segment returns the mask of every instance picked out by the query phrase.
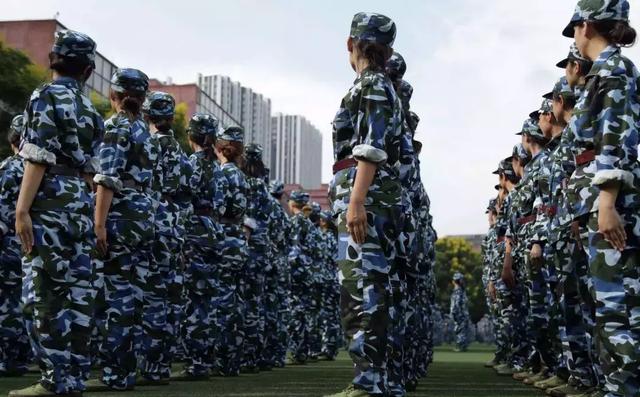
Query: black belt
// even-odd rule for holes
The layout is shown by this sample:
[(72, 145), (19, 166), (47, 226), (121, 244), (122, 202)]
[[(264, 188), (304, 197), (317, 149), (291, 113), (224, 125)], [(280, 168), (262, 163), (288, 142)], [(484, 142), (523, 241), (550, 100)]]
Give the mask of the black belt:
[(141, 192), (144, 191), (144, 187), (140, 184), (135, 181), (136, 180), (130, 179), (125, 179), (127, 180), (123, 180), (123, 187), (128, 188), (130, 188)]
[(63, 176), (74, 177), (80, 178), (80, 173), (78, 169), (77, 168), (73, 168), (66, 165), (52, 165), (48, 167), (47, 172), (50, 174)]
[(353, 158), (350, 157), (336, 162), (333, 166), (333, 173), (334, 175), (340, 171), (345, 169), (350, 168), (357, 166), (357, 162), (358, 161)]

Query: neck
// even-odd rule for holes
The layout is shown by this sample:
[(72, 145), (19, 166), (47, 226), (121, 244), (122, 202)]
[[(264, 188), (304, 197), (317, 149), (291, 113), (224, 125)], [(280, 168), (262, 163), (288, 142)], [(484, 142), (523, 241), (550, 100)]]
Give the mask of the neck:
[(358, 58), (358, 59), (355, 63), (354, 67), (357, 74), (359, 75), (366, 69), (370, 66), (369, 61), (363, 58)]
[(585, 51), (587, 53), (584, 55), (592, 61), (596, 61), (599, 56), (610, 44), (602, 37), (598, 35), (590, 40), (588, 45)]
[(554, 125), (552, 129), (552, 138), (554, 138), (562, 134), (564, 127), (558, 125)]
[(531, 145), (531, 151), (532, 157), (534, 157), (541, 151), (541, 147), (536, 144), (532, 144), (534, 145)]
[(572, 111), (568, 111), (566, 112), (565, 112), (563, 117), (564, 121), (568, 124), (572, 117)]

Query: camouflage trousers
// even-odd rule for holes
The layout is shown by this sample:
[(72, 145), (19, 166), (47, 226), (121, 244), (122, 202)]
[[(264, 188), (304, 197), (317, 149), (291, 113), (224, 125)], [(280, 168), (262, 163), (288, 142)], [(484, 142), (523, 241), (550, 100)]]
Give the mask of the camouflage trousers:
[(469, 317), (464, 315), (453, 316), (454, 326), (455, 342), (458, 348), (463, 350), (467, 348), (470, 344), (469, 337), (471, 322)]
[(340, 269), (341, 289), (341, 316), (346, 337), (349, 341), (348, 350), (353, 361), (355, 369), (354, 386), (371, 394), (383, 394), (387, 392), (388, 361), (388, 332), (390, 325), (390, 312), (392, 303), (390, 275), (394, 268), (396, 260), (396, 242), (401, 234), (397, 221), (399, 208), (389, 208), (367, 207), (367, 234), (364, 244), (356, 244), (347, 233), (346, 224), (346, 213), (341, 213), (338, 219), (339, 240), (338, 263)]
[(47, 389), (60, 394), (84, 390), (84, 381), (88, 379), (91, 363), (90, 354), (91, 320), (95, 291), (92, 284), (93, 274), (90, 253), (95, 242), (92, 220), (88, 215), (55, 211), (31, 211), (34, 235), (34, 246), (30, 255), (23, 257), (22, 264), (23, 275), (22, 292), (25, 324), (36, 360), (41, 370), (41, 384)]
[[(161, 343), (156, 339), (145, 339), (143, 324), (143, 309), (145, 305), (144, 291), (148, 288), (151, 270), (152, 246), (154, 235), (153, 217), (150, 221), (138, 221), (119, 219), (107, 219), (107, 235), (109, 246), (107, 256), (103, 261), (103, 288), (98, 293), (106, 306), (106, 314), (102, 328), (100, 352), (103, 367), (102, 374), (102, 381), (113, 389), (122, 390), (132, 388), (135, 384), (138, 361), (141, 354), (150, 355), (149, 347)], [(158, 349), (157, 354), (162, 352)]]
[(556, 287), (549, 282), (548, 262), (538, 263), (533, 263), (530, 259), (527, 251), (525, 262), (528, 273), (527, 285), (529, 302), (529, 315), (527, 319), (527, 332), (530, 342), (534, 348), (529, 358), (529, 367), (536, 367), (542, 359), (551, 372), (555, 374), (558, 368), (561, 351), (559, 335), (556, 319), (558, 309), (552, 290)]
[(583, 315), (584, 298), (580, 292), (580, 279), (579, 274), (584, 274), (587, 267), (586, 256), (582, 248), (570, 236), (565, 234), (560, 240), (550, 243), (556, 270), (559, 276), (556, 295), (559, 302), (560, 314), (560, 327), (559, 327), (564, 363), (569, 374), (570, 384), (591, 387), (596, 385), (597, 381), (594, 371), (593, 360), (593, 351), (588, 331), (588, 326)]
[(247, 265), (241, 279), (242, 290), (241, 294), (244, 301), (244, 331), (245, 337), (244, 341), (242, 367), (253, 368), (258, 366), (265, 342), (264, 336), (265, 324), (263, 303), (265, 288), (265, 272), (271, 265), (265, 253), (256, 251), (250, 245)]
[(185, 351), (185, 365), (184, 370), (188, 373), (195, 376), (208, 375), (214, 364), (214, 358), (212, 354), (215, 348), (216, 328), (214, 298), (219, 287), (218, 280), (218, 262), (220, 257), (217, 251), (217, 245), (216, 228), (211, 218), (203, 216), (193, 215), (187, 225), (187, 231), (184, 248), (184, 253), (186, 260), (184, 272), (184, 291), (185, 303), (181, 333), (183, 346)]
[(405, 363), (405, 340), (407, 324), (407, 320), (406, 316), (408, 303), (407, 298), (407, 287), (406, 274), (397, 268), (390, 275), (391, 301), (389, 317), (388, 346), (387, 354), (388, 358), (387, 395), (392, 396), (403, 396), (406, 394), (404, 369)]
[(420, 333), (425, 331), (421, 327), (419, 315), (419, 309), (417, 306), (417, 283), (420, 281), (414, 277), (407, 277), (407, 305), (405, 313), (406, 325), (404, 339), (404, 353), (403, 374), (405, 383), (416, 381), (418, 378), (416, 368), (419, 345), (419, 337)]
[[(308, 292), (309, 308), (309, 357), (317, 358), (321, 352), (322, 346), (322, 336), (321, 319), (324, 315), (324, 308), (322, 305), (322, 293), (323, 285), (321, 279), (318, 278), (313, 281), (312, 286)], [(319, 271), (314, 270), (313, 274), (319, 274)]]
[[(145, 375), (154, 379), (159, 379), (155, 374), (159, 374), (159, 378), (168, 378), (171, 374), (171, 366), (177, 351), (178, 337), (180, 333), (180, 327), (183, 317), (183, 272), (181, 260), (182, 239), (176, 235), (164, 234), (157, 234), (153, 249), (153, 259), (158, 268), (161, 279), (159, 285), (165, 285), (166, 296), (159, 295), (163, 302), (166, 312), (164, 316), (156, 314), (152, 319), (159, 320), (152, 323), (159, 328), (155, 328), (152, 332), (159, 332), (163, 339), (163, 350), (157, 365), (159, 369), (147, 370)], [(162, 292), (162, 288), (157, 287), (152, 290), (157, 293)], [(164, 328), (160, 328), (162, 323), (164, 319)]]
[(320, 321), (322, 340), (322, 345), (321, 352), (330, 359), (335, 358), (338, 354), (340, 330), (340, 317), (339, 306), (340, 298), (339, 285), (337, 280), (326, 280), (322, 288), (321, 300), (323, 309), (323, 315)]
[(311, 323), (310, 308), (311, 304), (308, 292), (309, 288), (307, 285), (302, 285), (294, 283), (291, 288), (291, 292), (289, 300), (290, 306), (290, 320), (288, 325), (289, 341), (288, 349), (294, 359), (303, 362), (307, 360), (311, 348), (310, 341)]
[(506, 363), (515, 369), (520, 370), (524, 369), (526, 361), (530, 353), (530, 347), (526, 335), (527, 331), (528, 301), (527, 293), (522, 282), (517, 281), (515, 288), (511, 289), (507, 288), (501, 280), (496, 287), (498, 300), (498, 306), (500, 310), (500, 330), (507, 341), (508, 350), (506, 359)]
[(276, 262), (277, 266), (277, 286), (276, 290), (277, 304), (277, 326), (276, 330), (277, 334), (277, 347), (275, 351), (276, 358), (275, 365), (282, 368), (285, 365), (287, 352), (289, 347), (289, 325), (291, 321), (291, 308), (290, 299), (291, 285), (289, 264), (287, 258), (284, 254), (279, 256)]
[(607, 397), (628, 396), (640, 396), (640, 372), (637, 367), (640, 361), (640, 215), (636, 210), (619, 213), (624, 222), (627, 239), (627, 245), (623, 251), (616, 250), (598, 231), (598, 212), (592, 213), (587, 221), (588, 241), (585, 245), (588, 249), (589, 264), (596, 304), (596, 335), (602, 347), (603, 367)]
[(21, 302), (22, 282), (22, 268), (20, 244), (14, 236), (4, 236), (0, 253), (0, 376), (7, 375), (19, 375), (26, 372), (28, 364), (31, 360), (31, 348), (24, 321), (23, 312), (23, 306)]
[[(264, 291), (260, 315), (264, 324), (263, 335), (264, 339), (264, 343), (258, 364), (262, 368), (268, 367), (271, 368), (275, 366), (278, 360), (278, 353), (280, 341), (278, 335), (279, 321), (278, 317), (279, 313), (278, 273), (277, 270), (278, 262), (274, 257), (271, 261), (274, 265), (271, 270), (265, 273)], [(285, 356), (286, 354), (286, 346), (285, 348)]]
[(215, 368), (221, 376), (235, 376), (239, 375), (243, 352), (243, 347), (245, 339), (244, 322), (244, 302), (241, 295), (241, 274), (245, 270), (248, 253), (244, 233), (240, 225), (232, 225), (226, 224), (224, 228), (225, 238), (221, 243), (220, 253), (221, 261), (216, 278), (218, 283), (214, 298), (214, 307), (217, 333), (214, 346), (215, 352)]

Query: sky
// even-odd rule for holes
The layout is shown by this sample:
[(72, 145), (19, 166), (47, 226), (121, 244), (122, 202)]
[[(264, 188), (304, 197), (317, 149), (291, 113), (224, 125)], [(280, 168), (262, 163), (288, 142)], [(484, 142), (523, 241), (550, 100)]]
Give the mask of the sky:
[[(566, 56), (572, 41), (561, 35), (573, 12), (577, 0), (435, 0), (357, 1), (335, 0), (208, 0), (137, 0), (2, 0), (0, 20), (52, 18), (57, 12), (60, 21), (69, 28), (87, 33), (98, 43), (98, 51), (121, 67), (135, 67), (160, 80), (170, 77), (177, 83), (195, 83), (198, 73), (226, 75), (272, 99), (272, 111), (306, 116), (323, 134), (323, 181), (330, 181), (332, 162), (331, 122), (343, 97), (356, 77), (348, 62), (346, 43), (352, 16), (359, 11), (384, 13), (396, 22), (398, 31), (394, 48), (404, 56), (408, 66), (405, 78), (415, 88), (410, 108), (421, 117), (416, 138), (424, 143), (420, 158), (422, 179), (431, 199), (435, 227), (441, 236), (486, 233), (487, 227), (485, 209), (497, 180), (491, 173), (518, 141), (515, 135), (530, 112), (538, 108), (542, 94), (548, 92), (563, 72), (554, 65)], [(640, 61), (640, 46), (623, 50), (632, 61)], [(631, 7), (631, 21), (640, 21), (640, 8)]]

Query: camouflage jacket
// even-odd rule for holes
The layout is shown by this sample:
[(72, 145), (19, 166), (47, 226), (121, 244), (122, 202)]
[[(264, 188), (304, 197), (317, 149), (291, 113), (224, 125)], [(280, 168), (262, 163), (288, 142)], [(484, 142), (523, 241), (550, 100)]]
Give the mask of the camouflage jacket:
[(244, 174), (233, 162), (228, 162), (221, 166), (222, 173), (225, 177), (228, 184), (228, 188), (224, 199), (225, 209), (223, 216), (227, 221), (237, 222), (237, 224), (242, 224), (248, 204), (247, 202), (248, 186)]
[(552, 206), (553, 201), (551, 191), (552, 168), (553, 160), (550, 154), (560, 147), (561, 139), (561, 134), (550, 140), (539, 159), (539, 166), (536, 174), (532, 176), (533, 192), (535, 196), (533, 207), (536, 218), (531, 227), (529, 242), (529, 247), (535, 244), (540, 244), (544, 245), (548, 240), (549, 220), (549, 210)]
[(290, 233), (291, 245), (289, 255), (289, 261), (291, 268), (291, 275), (293, 283), (301, 285), (308, 285), (312, 282), (311, 273), (311, 269), (315, 246), (315, 240), (312, 235), (313, 225), (309, 219), (305, 217), (303, 213), (299, 213), (291, 217)]
[(454, 289), (450, 299), (450, 314), (452, 318), (456, 321), (463, 321), (469, 319), (468, 304), (468, 299), (464, 288), (457, 286)]
[[(400, 144), (403, 132), (403, 114), (401, 105), (390, 80), (382, 73), (367, 69), (360, 74), (343, 100), (333, 123), (334, 158), (336, 162), (351, 157), (377, 164), (378, 168), (368, 192), (365, 205), (383, 207), (400, 206), (402, 189), (398, 179), (398, 171), (395, 165), (400, 157)], [(338, 214), (346, 210), (355, 178), (356, 167), (352, 167), (340, 171), (335, 174), (330, 185), (330, 195), (334, 213)]]
[(323, 273), (326, 281), (333, 281), (337, 280), (337, 251), (338, 247), (336, 235), (330, 230), (326, 230), (322, 232), (324, 240), (324, 260), (325, 270)]
[(492, 267), (495, 260), (496, 255), (495, 248), (497, 244), (497, 231), (496, 226), (489, 228), (488, 232), (483, 241), (482, 247), (483, 257), (483, 264), (482, 281), (485, 288), (491, 280), (490, 274), (491, 276)]
[(576, 105), (569, 127), (574, 140), (574, 154), (577, 156), (588, 150), (595, 150), (596, 160), (577, 166), (568, 183), (567, 196), (575, 218), (598, 210), (599, 186), (613, 181), (621, 183), (616, 205), (619, 210), (635, 210), (640, 207), (640, 167), (638, 163), (638, 125), (640, 121), (640, 107), (638, 102), (640, 75), (632, 62), (621, 54), (620, 48), (610, 45), (599, 56), (586, 78), (586, 83), (583, 94)]
[(247, 177), (248, 184), (247, 207), (245, 224), (249, 223), (253, 226), (248, 243), (251, 250), (265, 254), (270, 253), (270, 240), (269, 225), (273, 210), (274, 212), (271, 196), (263, 179), (259, 178)]
[(311, 247), (309, 254), (311, 258), (311, 272), (312, 278), (315, 283), (322, 283), (325, 278), (324, 276), (326, 256), (326, 241), (320, 227), (317, 226), (310, 221), (311, 226), (309, 232), (309, 237), (311, 241), (310, 245)]
[(0, 165), (0, 235), (5, 242), (5, 247), (8, 239), (15, 243), (19, 243), (15, 235), (15, 227), (16, 205), (24, 172), (24, 160), (18, 155), (14, 155), (4, 160)]
[[(157, 140), (152, 139), (148, 126), (141, 118), (130, 120), (125, 113), (117, 113), (106, 121), (104, 141), (100, 147), (100, 168), (94, 179), (95, 183), (114, 191), (114, 196), (108, 217), (143, 221), (154, 220), (148, 216), (154, 213), (154, 202), (149, 192), (153, 184), (159, 157), (160, 148)], [(127, 182), (134, 182), (139, 188), (126, 187)]]
[[(98, 166), (96, 156), (104, 131), (103, 118), (97, 113), (90, 100), (83, 94), (81, 85), (74, 79), (64, 77), (44, 85), (34, 91), (24, 112), (24, 128), (20, 150), (21, 157), (27, 161), (44, 165), (62, 165), (88, 173), (95, 173)], [(80, 178), (55, 175), (47, 173), (44, 177), (31, 208), (32, 211), (49, 210), (81, 213), (92, 216), (92, 199), (86, 183)]]
[(194, 209), (212, 209), (214, 217), (216, 219), (222, 216), (226, 213), (228, 203), (227, 198), (229, 191), (229, 186), (230, 182), (225, 175), (216, 161), (208, 158), (205, 151), (199, 151), (194, 153), (190, 156), (189, 161), (192, 170), (188, 185), (190, 186), (192, 202)]
[(289, 249), (289, 240), (287, 236), (290, 227), (288, 215), (286, 213), (280, 202), (270, 195), (272, 211), (269, 215), (270, 219), (268, 224), (270, 240), (274, 248), (274, 252), (280, 255), (288, 255)]

